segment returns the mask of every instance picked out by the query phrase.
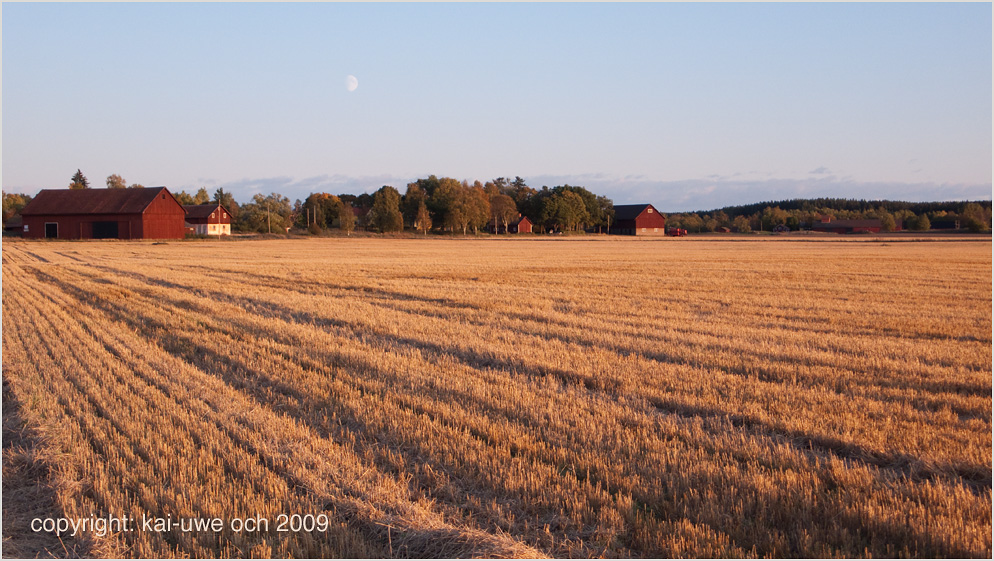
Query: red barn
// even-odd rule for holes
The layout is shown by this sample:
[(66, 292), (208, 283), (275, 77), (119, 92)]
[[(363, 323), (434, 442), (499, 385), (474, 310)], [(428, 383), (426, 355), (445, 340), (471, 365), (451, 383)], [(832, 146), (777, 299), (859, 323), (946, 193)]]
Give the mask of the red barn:
[(508, 225), (508, 233), (532, 233), (532, 222), (526, 217), (522, 215), (518, 220)]
[(185, 210), (164, 186), (151, 188), (115, 189), (41, 190), (21, 212), (23, 219), (23, 236), (29, 238), (88, 239), (179, 239), (185, 236)]
[(230, 235), (231, 231), (231, 222), (230, 213), (220, 203), (214, 203), (199, 205), (182, 205), (186, 212), (186, 223), (193, 229), (194, 233), (204, 235)]
[(665, 218), (650, 204), (635, 204), (633, 205), (614, 205), (615, 215), (608, 233), (618, 235), (665, 235)]

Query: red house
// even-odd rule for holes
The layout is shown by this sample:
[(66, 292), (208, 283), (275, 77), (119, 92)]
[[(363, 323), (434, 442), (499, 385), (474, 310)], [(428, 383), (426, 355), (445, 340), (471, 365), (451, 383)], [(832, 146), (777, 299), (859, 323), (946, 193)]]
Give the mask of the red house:
[(522, 215), (517, 221), (508, 225), (508, 233), (517, 233), (521, 234), (526, 233), (532, 233), (532, 222), (526, 217)]
[[(518, 233), (532, 233), (532, 222), (526, 217), (520, 214), (513, 222), (509, 222), (505, 233), (515, 234)], [(499, 229), (503, 225), (492, 221), (487, 226), (487, 230), (492, 233), (499, 233)]]
[(650, 204), (636, 204), (632, 205), (614, 205), (615, 215), (608, 233), (618, 235), (634, 235), (638, 236), (649, 235), (657, 235), (662, 236), (666, 235), (665, 226), (665, 218)]
[(117, 189), (41, 190), (21, 212), (24, 238), (89, 239), (179, 239), (185, 236), (185, 210), (165, 187)]
[(231, 235), (231, 220), (230, 213), (218, 202), (200, 205), (182, 205), (186, 212), (186, 222), (188, 227), (192, 229), (194, 233), (202, 235)]

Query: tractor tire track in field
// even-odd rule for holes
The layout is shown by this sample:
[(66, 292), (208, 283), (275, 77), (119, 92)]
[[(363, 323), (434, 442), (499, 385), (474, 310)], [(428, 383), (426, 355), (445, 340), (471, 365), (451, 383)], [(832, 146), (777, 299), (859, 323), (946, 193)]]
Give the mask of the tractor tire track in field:
[[(581, 318), (568, 321), (532, 312), (518, 312), (503, 310), (499, 316), (517, 322), (500, 326), (522, 334), (559, 342), (612, 351), (621, 356), (637, 355), (656, 362), (698, 368), (717, 368), (729, 374), (778, 383), (801, 383), (830, 392), (872, 399), (905, 403), (924, 412), (930, 412), (949, 394), (983, 397), (990, 394), (991, 386), (951, 380), (933, 380), (936, 368), (948, 365), (923, 362), (922, 368), (929, 368), (929, 375), (920, 379), (896, 378), (878, 368), (853, 376), (842, 393), (833, 382), (806, 373), (817, 367), (837, 374), (837, 359), (811, 357), (812, 346), (807, 343), (803, 349), (809, 355), (802, 357), (795, 353), (772, 354), (732, 345), (719, 336), (709, 336), (707, 342), (692, 346), (693, 355), (681, 351), (688, 335), (703, 336), (700, 332), (687, 327), (667, 326), (665, 330), (635, 323), (622, 317), (588, 329), (612, 337), (606, 341), (583, 335), (583, 319), (608, 318), (607, 314), (586, 314)], [(380, 288), (314, 282), (288, 283), (263, 274), (260, 280), (247, 273), (238, 275), (243, 285), (281, 291), (293, 291), (307, 297), (355, 294), (371, 304), (422, 317), (431, 316), (448, 321), (453, 318), (437, 308), (463, 311), (459, 321), (484, 329), (494, 329), (494, 320), (477, 319), (481, 312), (472, 305), (447, 298), (426, 297)], [(198, 288), (135, 272), (105, 266), (100, 268), (108, 273), (128, 276), (166, 287), (195, 292)], [(950, 407), (963, 419), (986, 418), (987, 412), (965, 409), (954, 404)], [(666, 352), (636, 347), (633, 332), (652, 340), (657, 347), (666, 347)], [(772, 361), (779, 364), (804, 364), (788, 376), (764, 365)], [(838, 331), (820, 330), (807, 323), (797, 327), (805, 333), (838, 336)], [(917, 390), (915, 398), (878, 394), (882, 390)], [(735, 354), (742, 365), (732, 366), (715, 359), (720, 353)], [(223, 279), (230, 285), (232, 278), (223, 277), (231, 271), (220, 272), (206, 271), (203, 276)], [(846, 333), (848, 337), (871, 334), (879, 336), (882, 332), (865, 330)], [(432, 307), (413, 309), (403, 306), (400, 302), (418, 302)], [(586, 380), (586, 384), (601, 384), (608, 373)], [(231, 295), (214, 291), (216, 297), (232, 299)], [(818, 345), (824, 350), (834, 349), (829, 345)]]
[[(844, 460), (875, 466), (914, 480), (959, 479), (977, 494), (991, 489), (991, 474), (988, 466), (926, 463), (909, 454), (892, 454), (870, 449), (853, 442), (827, 435), (810, 434), (767, 422), (752, 415), (730, 413), (713, 408), (690, 405), (671, 399), (650, 397), (649, 402), (662, 412), (719, 421), (726, 420), (734, 427), (743, 427), (753, 434), (791, 445), (806, 454), (829, 454)], [(518, 360), (512, 361), (462, 348), (456, 349), (423, 340), (400, 336), (369, 326), (357, 326), (341, 320), (307, 311), (290, 311), (261, 299), (215, 293), (204, 296), (270, 317), (278, 317), (288, 322), (325, 328), (332, 327), (351, 332), (351, 336), (369, 335), (382, 342), (385, 348), (395, 347), (416, 349), (439, 357), (451, 357), (474, 369), (494, 369), (539, 378), (551, 376), (567, 386), (579, 385), (588, 390), (616, 396), (623, 387), (606, 373), (603, 377), (587, 376), (566, 370), (533, 366)], [(690, 367), (695, 366), (664, 355), (641, 353), (634, 349), (616, 344), (601, 344), (583, 337), (575, 339), (535, 329), (525, 333), (550, 340), (554, 339), (566, 344), (580, 344), (587, 347), (598, 347), (621, 354), (639, 354), (652, 361)], [(192, 287), (134, 273), (125, 275), (145, 283), (190, 292)], [(470, 321), (476, 327), (487, 328), (488, 324), (478, 321)], [(102, 266), (105, 272), (124, 273)], [(402, 314), (410, 311), (398, 309)], [(376, 297), (380, 291), (373, 291)]]
[[(359, 516), (353, 504), (329, 497), (335, 509), (346, 513), (348, 523), (370, 539), (381, 540), (388, 525), (395, 531), (391, 541), (408, 554), (419, 556), (444, 556), (448, 553), (462, 555), (505, 556), (536, 555), (535, 551), (520, 547), (506, 538), (490, 536), (477, 530), (440, 527), (422, 529), (404, 524), (403, 520), (393, 517), (382, 523)], [(277, 469), (276, 465), (251, 444), (223, 425), (223, 421), (219, 419), (213, 422), (218, 432), (212, 438), (216, 439), (219, 434), (226, 434), (234, 447), (243, 449), (269, 470)], [(288, 488), (303, 499), (311, 496), (310, 490), (302, 481), (283, 469), (271, 473), (286, 481)], [(57, 282), (53, 284), (70, 293), (74, 293), (92, 306), (102, 300), (98, 294), (83, 292), (77, 287)], [(190, 407), (189, 398), (171, 397), (178, 407), (168, 411), (180, 411)], [(101, 418), (108, 417), (99, 411), (103, 408), (96, 403), (95, 416)], [(226, 472), (237, 473), (239, 466), (232, 464), (226, 467)], [(238, 375), (251, 370), (243, 365), (236, 365)], [(149, 328), (148, 322), (132, 324), (132, 328)], [(120, 357), (119, 352), (112, 347), (107, 347), (114, 356)], [(157, 390), (169, 397), (170, 393), (158, 385)], [(360, 493), (352, 493), (356, 501), (365, 497)], [(37, 271), (40, 277), (45, 277), (48, 273)], [(210, 409), (202, 413), (210, 416)], [(233, 378), (245, 378), (241, 374)], [(155, 505), (144, 505), (151, 509)], [(123, 308), (117, 308), (119, 314)]]
[[(925, 292), (899, 292), (875, 285), (892, 277), (875, 269), (850, 301), (826, 283), (811, 285), (817, 296), (765, 309), (759, 267), (743, 275), (745, 286), (731, 297), (720, 282), (661, 295), (640, 294), (640, 279), (656, 270), (643, 260), (623, 287), (571, 257), (547, 261), (548, 270), (569, 275), (539, 288), (529, 307), (510, 307), (549, 273), (525, 267), (512, 283), (494, 284), (504, 265), (461, 272), (445, 263), (439, 270), (398, 268), (400, 253), (382, 270), (363, 254), (357, 277), (310, 271), (283, 254), (251, 260), (268, 268), (259, 276), (230, 258), (204, 270), (187, 256), (200, 245), (92, 244), (83, 260), (56, 244), (35, 244), (32, 256), (16, 245), (4, 253), (5, 313), (28, 320), (4, 325), (10, 360), (39, 364), (37, 373), (4, 363), (31, 403), (28, 420), (65, 418), (93, 488), (81, 497), (83, 506), (121, 500), (101, 489), (140, 489), (112, 467), (118, 456), (132, 458), (144, 487), (133, 508), (160, 513), (166, 498), (199, 511), (215, 508), (198, 486), (174, 496), (180, 472), (161, 468), (190, 464), (218, 466), (203, 485), (243, 485), (247, 506), (253, 497), (273, 497), (294, 509), (329, 508), (342, 530), (322, 545), (306, 535), (266, 546), (223, 535), (199, 544), (181, 536), (132, 542), (132, 555), (315, 556), (315, 546), (377, 555), (534, 555), (543, 550), (558, 556), (742, 557), (929, 556), (985, 557), (990, 550), (990, 478), (980, 438), (989, 425), (981, 376), (991, 357), (976, 329), (961, 326), (940, 338), (943, 312), (927, 314), (921, 325), (905, 323), (910, 314), (898, 311), (893, 329), (872, 329), (859, 303), (893, 307), (932, 292), (972, 291), (963, 282), (917, 283)], [(831, 307), (801, 335), (788, 316), (815, 301)], [(657, 307), (642, 324), (610, 307), (619, 295), (639, 307)], [(162, 426), (143, 434), (129, 421), (146, 411), (162, 416)], [(776, 287), (805, 286), (811, 274), (774, 277)], [(231, 251), (297, 246), (268, 243), (224, 246)], [(735, 337), (724, 325), (728, 314), (748, 321)], [(867, 338), (847, 349), (846, 330)], [(441, 242), (419, 248), (418, 255), (456, 244)], [(178, 451), (170, 461), (158, 456), (165, 444)], [(880, 354), (861, 364), (851, 362), (869, 351)], [(575, 289), (592, 289), (589, 300), (577, 299)], [(317, 257), (321, 268), (340, 259)], [(362, 252), (380, 247), (362, 240)], [(713, 275), (729, 277), (716, 262)]]
[[(291, 398), (303, 404), (303, 410), (319, 411), (331, 404), (318, 401), (308, 405), (308, 397), (288, 387), (279, 388), (278, 392)], [(860, 463), (875, 463), (873, 462), (866, 462), (859, 456), (865, 456), (865, 452), (860, 451), (854, 452), (850, 450), (844, 455), (838, 454), (836, 450), (830, 447), (824, 447), (817, 451), (823, 452), (831, 452), (848, 460)], [(188, 360), (197, 360), (197, 357), (201, 357), (210, 356), (210, 350), (203, 348), (187, 348), (180, 350), (184, 358)], [(915, 536), (914, 542), (919, 543), (928, 544), (926, 547), (933, 548), (938, 544), (929, 544), (926, 536)], [(151, 294), (146, 297), (150, 299), (146, 304), (151, 304), (153, 298), (162, 305), (167, 303), (160, 297), (153, 297)], [(238, 365), (234, 370), (238, 372), (244, 372), (252, 370), (245, 365)], [(381, 378), (384, 374), (371, 371), (367, 373), (374, 379)], [(391, 345), (398, 344), (403, 345), (409, 342), (396, 338), (390, 342)], [(776, 433), (768, 429), (761, 436), (769, 438)], [(891, 459), (883, 462), (879, 467), (891, 468), (894, 466), (888, 466), (887, 463), (894, 463)], [(227, 335), (232, 336), (240, 331), (235, 325)], [(790, 512), (790, 506), (785, 504), (779, 510), (785, 512)], [(94, 298), (94, 294), (87, 295), (81, 294), (81, 297), (88, 300)], [(443, 465), (434, 465), (435, 469), (447, 470), (447, 467)], [(354, 423), (361, 423), (361, 419), (354, 417), (349, 420)], [(414, 449), (414, 453), (422, 457), (424, 451)], [(811, 455), (814, 451), (800, 449), (800, 452)], [(904, 475), (909, 475), (913, 478), (921, 478), (921, 476), (905, 472)], [(297, 362), (300, 363), (299, 357), (295, 357), (285, 356), (289, 360), (293, 360), (296, 358)], [(146, 318), (142, 323), (147, 329), (150, 325)], [(481, 366), (478, 364), (474, 365), (471, 360), (467, 365), (472, 367)], [(189, 302), (186, 302), (182, 309), (191, 310), (188, 306)], [(156, 339), (162, 344), (164, 337), (160, 336)], [(698, 481), (697, 484), (706, 485), (708, 481)], [(269, 384), (278, 384), (280, 383), (269, 379)], [(782, 442), (792, 442), (790, 438), (780, 440)], [(438, 354), (447, 355), (443, 350), (438, 350)], [(388, 443), (394, 446), (403, 443), (393, 442)], [(906, 535), (902, 534), (901, 538), (906, 539), (910, 537)], [(751, 428), (755, 428), (760, 423), (754, 423)], [(613, 493), (617, 493), (619, 489), (609, 490)], [(471, 483), (479, 486), (479, 481), (475, 481)], [(359, 427), (358, 432), (364, 432), (363, 428)], [(309, 325), (313, 323), (305, 321), (302, 323)], [(927, 477), (933, 477), (935, 474), (927, 474)], [(176, 349), (166, 349), (176, 353)], [(217, 361), (211, 361), (211, 364), (216, 365)], [(854, 525), (853, 530), (857, 529), (859, 525)], [(415, 343), (419, 345), (423, 342), (416, 341)], [(297, 321), (304, 318), (298, 318), (292, 320)], [(201, 310), (202, 314), (208, 310)], [(492, 366), (492, 364), (488, 364), (484, 367)], [(170, 305), (176, 306), (177, 302)], [(250, 385), (256, 385), (250, 381)], [(161, 326), (156, 329), (162, 329)], [(274, 312), (277, 310), (269, 310)], [(423, 412), (415, 412), (423, 414)], [(709, 416), (702, 414), (701, 416)], [(193, 308), (192, 311), (197, 311)], [(121, 314), (122, 317), (126, 314)]]

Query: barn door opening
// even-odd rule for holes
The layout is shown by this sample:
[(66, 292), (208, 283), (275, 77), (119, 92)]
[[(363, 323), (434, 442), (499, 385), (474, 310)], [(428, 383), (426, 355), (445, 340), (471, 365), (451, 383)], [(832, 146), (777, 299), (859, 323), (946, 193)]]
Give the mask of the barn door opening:
[(119, 238), (118, 222), (114, 221), (105, 221), (103, 222), (93, 222), (92, 225), (93, 238), (98, 239)]
[(45, 223), (45, 238), (58, 238), (58, 223)]

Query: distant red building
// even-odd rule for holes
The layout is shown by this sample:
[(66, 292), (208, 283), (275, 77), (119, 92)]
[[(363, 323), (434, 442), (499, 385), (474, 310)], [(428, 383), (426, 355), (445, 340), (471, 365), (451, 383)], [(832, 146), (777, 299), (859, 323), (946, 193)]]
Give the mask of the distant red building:
[(608, 233), (618, 235), (634, 235), (638, 236), (649, 235), (658, 235), (662, 236), (666, 234), (665, 225), (665, 218), (650, 204), (637, 204), (633, 205), (614, 205), (615, 214)]
[(183, 205), (186, 212), (186, 222), (188, 227), (192, 228), (194, 233), (202, 235), (231, 235), (231, 220), (230, 213), (219, 203), (214, 203), (199, 205)]
[(533, 229), (533, 224), (528, 218), (522, 215), (517, 221), (508, 225), (508, 233), (517, 233), (521, 234), (526, 233), (532, 233)]
[[(508, 223), (506, 233), (514, 234), (519, 233), (532, 233), (532, 222), (527, 217), (520, 215), (513, 221)], [(487, 225), (487, 230), (492, 233), (500, 233), (500, 229), (502, 225), (492, 221)]]
[(21, 212), (23, 220), (23, 236), (29, 238), (86, 239), (177, 239), (185, 237), (185, 222), (186, 212), (182, 206), (164, 186), (152, 188), (116, 189), (41, 190)]

